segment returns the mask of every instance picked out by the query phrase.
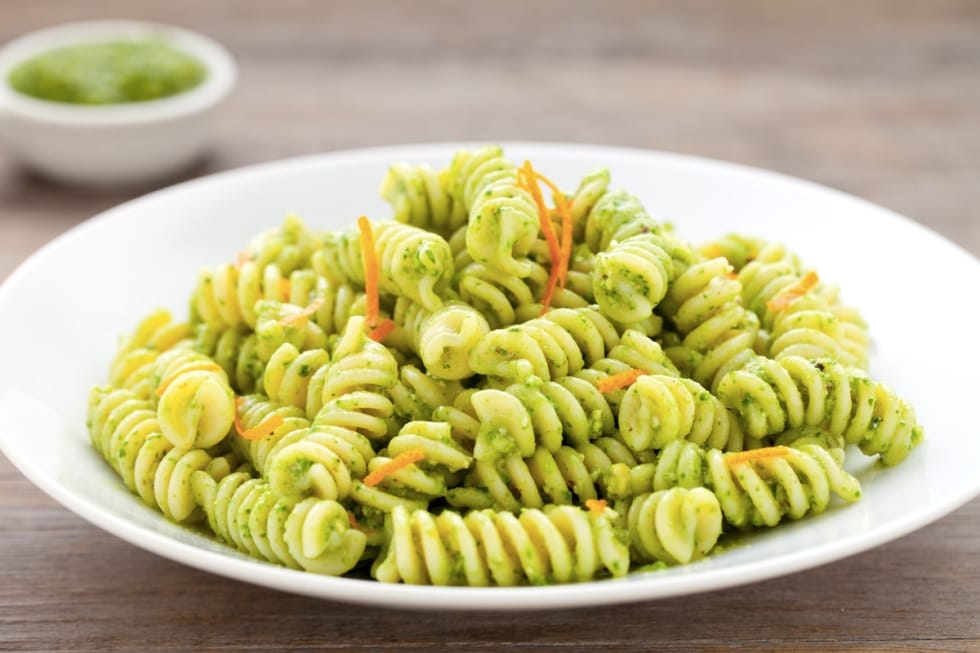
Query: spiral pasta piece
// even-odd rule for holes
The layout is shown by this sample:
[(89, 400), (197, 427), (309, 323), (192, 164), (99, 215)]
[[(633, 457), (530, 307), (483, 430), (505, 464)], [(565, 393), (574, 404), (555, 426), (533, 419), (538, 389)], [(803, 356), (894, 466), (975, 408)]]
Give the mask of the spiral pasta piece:
[(395, 221), (448, 236), (467, 223), (467, 213), (463, 205), (449, 194), (448, 183), (449, 169), (437, 173), (425, 164), (414, 166), (403, 162), (391, 165), (380, 187), (380, 196), (392, 205)]
[(267, 469), (267, 461), (270, 454), (282, 440), (297, 432), (303, 431), (310, 426), (310, 422), (305, 416), (303, 410), (295, 406), (276, 402), (263, 395), (251, 394), (239, 398), (237, 407), (240, 423), (243, 431), (251, 430), (274, 418), (281, 421), (267, 436), (255, 439), (246, 439), (236, 433), (231, 439), (232, 448), (245, 460), (261, 473), (265, 473)]
[[(379, 269), (379, 286), (382, 293), (404, 296), (433, 311), (441, 307), (443, 301), (442, 296), (447, 290), (454, 271), (452, 252), (447, 242), (437, 234), (402, 223), (386, 221), (372, 224)], [(353, 283), (363, 287), (365, 279), (359, 232), (355, 227), (336, 234), (327, 234), (320, 249), (313, 257), (313, 268), (331, 283), (339, 285)]]
[(310, 232), (301, 218), (294, 214), (288, 214), (280, 227), (269, 230), (259, 234), (250, 241), (245, 251), (249, 259), (255, 262), (260, 270), (273, 265), (284, 274), (288, 275), (295, 270), (309, 266), (312, 255), (316, 248), (316, 237)]
[(607, 453), (597, 445), (587, 443), (575, 448), (563, 446), (553, 453), (539, 446), (532, 456), (527, 458), (512, 456), (495, 461), (476, 461), (462, 486), (449, 491), (448, 500), (453, 507), (469, 509), (491, 509), (518, 512), (523, 508), (541, 508), (547, 505), (583, 505), (586, 501), (595, 500), (608, 495), (609, 476), (614, 463)]
[(748, 436), (758, 438), (803, 426), (820, 426), (834, 435), (842, 435), (848, 444), (858, 444), (866, 455), (879, 454), (883, 463), (893, 465), (903, 461), (923, 437), (922, 427), (917, 423), (912, 407), (886, 386), (873, 381), (862, 371), (856, 368), (847, 368), (832, 359), (807, 360), (796, 356), (787, 356), (777, 361), (760, 357), (744, 369), (731, 372), (719, 382), (718, 397), (730, 410), (738, 415)]
[(368, 472), (368, 464), (376, 455), (369, 440), (358, 432), (345, 427), (329, 425), (323, 426), (314, 424), (311, 428), (296, 430), (278, 441), (269, 453), (264, 472), (270, 488), (276, 496), (312, 496), (322, 499), (341, 500), (350, 495), (352, 480), (363, 478)]
[(706, 447), (731, 450), (742, 450), (744, 438), (735, 418), (719, 400), (698, 383), (690, 379), (659, 375), (645, 375), (638, 378), (626, 391), (619, 410), (619, 422), (623, 439), (633, 450), (659, 449), (676, 440), (687, 440)]
[(695, 255), (689, 246), (668, 234), (642, 233), (611, 244), (608, 250), (600, 252), (595, 258), (592, 276), (593, 291), (601, 310), (613, 320), (626, 324), (642, 322), (650, 317), (654, 309), (666, 295), (668, 286), (678, 274), (695, 260)]
[(741, 306), (741, 286), (738, 281), (729, 277), (731, 267), (724, 258), (717, 258), (692, 265), (676, 278), (660, 307), (664, 314), (675, 326), (682, 339), (680, 345), (667, 348), (668, 354), (680, 370), (714, 392), (717, 380), (730, 370), (738, 369), (751, 362), (754, 356), (753, 344), (758, 327), (758, 318)]
[(595, 253), (607, 251), (614, 242), (621, 242), (632, 236), (645, 233), (659, 233), (662, 229), (661, 225), (649, 216), (639, 199), (623, 190), (606, 191), (594, 205), (587, 218), (585, 230), (585, 240), (590, 250)]
[(449, 168), (450, 192), (455, 200), (460, 201), (468, 212), (466, 235), (466, 250), (473, 260), (497, 271), (518, 277), (527, 277), (531, 272), (532, 265), (526, 258), (533, 247), (539, 231), (539, 224), (537, 210), (531, 195), (518, 184), (517, 168), (505, 158), (501, 147), (491, 146), (472, 152), (463, 149), (456, 154)]
[(179, 346), (160, 355), (152, 365), (149, 373), (155, 381), (155, 392), (157, 417), (163, 434), (174, 446), (188, 448), (195, 447), (206, 448), (214, 446), (223, 440), (231, 429), (235, 414), (235, 398), (224, 370), (210, 359), (184, 346)]
[(207, 515), (209, 525), (218, 537), (244, 552), (280, 565), (326, 575), (340, 575), (352, 569), (360, 560), (365, 550), (366, 536), (351, 526), (347, 510), (335, 501), (291, 496), (277, 497), (265, 481), (254, 478), (246, 471), (231, 473), (217, 481), (204, 472), (194, 472), (192, 479), (196, 495)]
[(237, 329), (223, 329), (202, 323), (195, 326), (193, 350), (210, 358), (224, 370), (230, 381), (232, 388), (239, 394), (253, 393), (260, 384), (266, 365), (259, 357), (257, 351), (257, 336), (253, 333), (242, 332)]
[(263, 265), (251, 260), (243, 263), (240, 267), (230, 262), (213, 268), (202, 268), (191, 302), (194, 313), (205, 324), (220, 329), (255, 329), (258, 317), (255, 307), (259, 300), (288, 301), (287, 278), (276, 264)]
[(267, 363), (278, 348), (287, 343), (301, 351), (326, 348), (327, 344), (326, 335), (316, 322), (312, 319), (313, 315), (302, 307), (286, 303), (262, 300), (256, 304), (258, 319), (255, 330), (256, 338), (256, 354), (261, 361)]
[(605, 356), (607, 350), (617, 344), (618, 336), (614, 326), (596, 309), (588, 307), (552, 316), (550, 312), (544, 316), (518, 325), (491, 331), (472, 349), (469, 358), (470, 368), (480, 374), (512, 380), (520, 380), (532, 374), (544, 379), (560, 378), (573, 374)]
[(452, 438), (450, 424), (420, 420), (407, 423), (389, 442), (385, 454), (374, 457), (369, 464), (369, 471), (374, 472), (391, 463), (394, 458), (409, 451), (418, 450), (424, 455), (421, 461), (406, 465), (386, 475), (377, 485), (385, 491), (405, 498), (425, 501), (446, 495), (451, 474), (469, 468), (473, 458)]
[[(549, 275), (548, 271), (537, 262), (529, 261), (531, 272), (527, 277), (521, 278), (499, 271), (480, 263), (471, 263), (461, 268), (455, 282), (461, 299), (483, 314), (493, 328), (501, 328), (542, 316), (543, 308), (539, 301), (544, 295)], [(583, 273), (570, 272), (568, 286), (555, 290), (550, 306), (554, 308), (580, 308), (589, 306), (592, 302), (592, 291), (590, 278)]]
[(746, 459), (739, 458), (743, 454), (725, 454), (716, 450), (707, 451), (706, 457), (708, 484), (718, 498), (726, 521), (737, 527), (777, 525), (784, 516), (794, 519), (826, 510), (834, 493), (849, 503), (860, 499), (861, 491), (858, 481), (842, 469), (830, 453), (818, 445), (804, 444), (799, 449), (779, 446), (751, 453), (770, 454)]
[(459, 380), (471, 377), (475, 373), (469, 366), (469, 352), (491, 331), (486, 318), (476, 309), (464, 303), (449, 303), (433, 313), (414, 303), (400, 300), (396, 303), (394, 319), (408, 331), (412, 350), (419, 355), (427, 372), (440, 379)]
[(322, 368), (329, 363), (330, 357), (325, 349), (312, 349), (301, 352), (291, 343), (287, 342), (279, 346), (270, 358), (262, 376), (262, 386), (270, 400), (298, 407), (306, 411), (311, 378)]
[(596, 514), (570, 506), (556, 506), (545, 510), (527, 509), (518, 516), (508, 512), (474, 511), (463, 517), (449, 510), (437, 515), (423, 511), (411, 512), (402, 508), (393, 509), (386, 522), (387, 544), (372, 568), (372, 576), (380, 581), (438, 585), (511, 586), (528, 583), (536, 585), (558, 582), (583, 582), (604, 574), (623, 576), (629, 568), (629, 551), (606, 511)]
[(213, 459), (209, 453), (199, 448), (178, 448), (165, 438), (151, 403), (141, 399), (128, 390), (97, 386), (90, 395), (88, 422), (92, 441), (131, 491), (135, 492), (144, 503), (159, 510), (172, 521), (183, 523), (199, 521), (203, 516), (194, 500), (190, 487), (190, 476), (194, 471), (208, 468)]
[(714, 547), (722, 531), (722, 512), (717, 498), (711, 491), (703, 488), (673, 488), (639, 496), (631, 501), (627, 517), (628, 530), (633, 550), (641, 560), (666, 562), (672, 564), (685, 564), (705, 557)]

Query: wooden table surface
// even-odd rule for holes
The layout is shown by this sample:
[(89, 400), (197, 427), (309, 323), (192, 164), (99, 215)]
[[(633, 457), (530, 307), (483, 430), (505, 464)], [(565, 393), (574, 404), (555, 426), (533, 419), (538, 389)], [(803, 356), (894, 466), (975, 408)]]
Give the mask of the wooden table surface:
[[(230, 46), (241, 66), (240, 85), (221, 114), (210, 158), (187, 176), (300, 154), (364, 146), (431, 141), (520, 139), (591, 142), (688, 152), (766, 167), (834, 186), (908, 215), (978, 254), (980, 243), (980, 2), (878, 2), (534, 2), (217, 2), (45, 1), (0, 4), (0, 41), (55, 22), (100, 17), (146, 18), (181, 24), (210, 34)], [(144, 552), (94, 528), (39, 492), (0, 455), (0, 650), (298, 650), (490, 649), (674, 650), (980, 650), (980, 499), (908, 537), (832, 565), (751, 586), (669, 600), (583, 610), (496, 614), (388, 611), (292, 596), (202, 573)], [(45, 241), (134, 193), (82, 191), (59, 186), (24, 173), (0, 150), (0, 280)]]

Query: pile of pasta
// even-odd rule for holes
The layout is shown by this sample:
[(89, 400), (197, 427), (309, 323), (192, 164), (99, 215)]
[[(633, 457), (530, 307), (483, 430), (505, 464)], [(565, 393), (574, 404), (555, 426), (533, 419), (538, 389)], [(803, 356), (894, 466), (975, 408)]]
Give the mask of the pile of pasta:
[(861, 497), (860, 485), (843, 467), (845, 455), (877, 456), (886, 466), (902, 462), (923, 437), (910, 404), (866, 373), (869, 338), (862, 317), (782, 245), (732, 234), (698, 247), (685, 242), (625, 190), (612, 189), (607, 169), (588, 174), (574, 191), (562, 191), (528, 162), (517, 166), (497, 147), (458, 151), (444, 170), (402, 163), (391, 166), (380, 191), (393, 208), (393, 219), (374, 222), (364, 218), (340, 232), (314, 233), (296, 216), (254, 239), (234, 260), (200, 272), (187, 322), (161, 310), (146, 318), (122, 344), (105, 385), (92, 389), (88, 422), (93, 444), (134, 493), (176, 523), (198, 525), (250, 556), (321, 574), (365, 573), (380, 581), (446, 585), (517, 585), (583, 581), (696, 561), (710, 554), (725, 534), (776, 526)]

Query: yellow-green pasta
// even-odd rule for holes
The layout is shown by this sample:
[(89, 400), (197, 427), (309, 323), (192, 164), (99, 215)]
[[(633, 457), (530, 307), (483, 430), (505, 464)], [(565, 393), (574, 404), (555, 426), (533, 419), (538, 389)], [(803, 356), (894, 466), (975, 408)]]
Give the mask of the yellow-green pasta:
[(352, 569), (360, 560), (366, 544), (366, 535), (350, 525), (347, 510), (338, 502), (310, 497), (305, 499), (293, 496), (277, 497), (264, 481), (252, 477), (248, 472), (240, 471), (228, 475), (217, 481), (205, 472), (195, 472), (193, 479), (198, 500), (206, 513), (211, 530), (220, 538), (244, 552), (284, 566), (327, 575), (340, 575)]
[(912, 406), (883, 384), (874, 381), (858, 368), (847, 368), (832, 359), (809, 360), (794, 356), (788, 356), (777, 361), (760, 357), (744, 369), (731, 372), (719, 382), (718, 396), (725, 405), (739, 416), (748, 435), (759, 438), (804, 426), (820, 426), (834, 435), (843, 436), (847, 444), (857, 444), (866, 455), (879, 454), (884, 464), (893, 465), (903, 461), (922, 440), (922, 427), (917, 423)]
[(467, 212), (462, 203), (454, 199), (449, 193), (448, 184), (450, 172), (448, 168), (437, 173), (424, 163), (415, 167), (403, 162), (392, 165), (381, 184), (380, 196), (392, 205), (394, 220), (448, 236), (467, 223)]
[(743, 449), (744, 436), (736, 419), (715, 396), (694, 380), (661, 375), (645, 375), (638, 378), (626, 392), (619, 409), (618, 420), (624, 441), (634, 450), (661, 449), (674, 441), (684, 439), (705, 447), (735, 451)]
[(258, 339), (254, 332), (243, 331), (236, 328), (220, 328), (202, 322), (194, 328), (194, 350), (209, 357), (225, 371), (234, 390), (240, 394), (248, 394), (260, 386), (266, 364), (258, 357), (257, 344)]
[(489, 324), (481, 312), (468, 304), (457, 302), (448, 303), (433, 313), (420, 305), (410, 301), (400, 299), (396, 304), (393, 319), (407, 330), (413, 351), (419, 355), (428, 373), (440, 379), (457, 380), (469, 378), (475, 374), (469, 363), (469, 353), (490, 331)]
[(627, 522), (632, 549), (640, 560), (658, 561), (674, 564), (685, 564), (704, 557), (713, 549), (722, 531), (722, 512), (717, 497), (710, 491), (703, 488), (675, 488), (638, 496), (630, 502)]
[(193, 525), (249, 556), (299, 570), (414, 584), (512, 586), (601, 580), (699, 561), (757, 529), (839, 508), (860, 498), (861, 484), (844, 469), (863, 453), (891, 466), (905, 460), (924, 437), (910, 404), (867, 374), (869, 334), (858, 311), (841, 303), (836, 286), (819, 281), (784, 244), (731, 233), (696, 248), (649, 214), (637, 195), (611, 187), (610, 171), (596, 168), (564, 191), (538, 173), (540, 195), (499, 146), (461, 150), (440, 165), (393, 163), (379, 187), (391, 214), (371, 223), (376, 257), (364, 257), (359, 227), (317, 233), (294, 215), (245, 244), (233, 261), (212, 262), (192, 285), (186, 320), (157, 309), (120, 340), (106, 383), (91, 389), (86, 420), (93, 447), (142, 503), (176, 523)]
[(681, 371), (713, 391), (717, 390), (716, 383), (727, 371), (741, 368), (754, 358), (753, 344), (758, 327), (758, 318), (741, 306), (741, 286), (737, 280), (729, 277), (731, 267), (724, 258), (717, 258), (692, 265), (678, 276), (658, 308), (666, 318), (673, 323), (682, 339), (679, 345), (667, 348), (668, 354)]
[(520, 515), (489, 510), (473, 511), (464, 517), (447, 510), (438, 515), (422, 511), (411, 512), (402, 508), (393, 509), (386, 522), (386, 547), (372, 568), (372, 575), (379, 581), (437, 585), (510, 586), (528, 583), (537, 585), (590, 580), (600, 575), (623, 576), (629, 569), (629, 550), (609, 516), (568, 506), (558, 506), (547, 510), (525, 509)]
[(455, 155), (449, 170), (450, 192), (455, 200), (461, 202), (468, 215), (466, 234), (466, 250), (473, 260), (503, 273), (519, 277), (527, 277), (533, 268), (526, 258), (535, 243), (539, 228), (537, 209), (530, 194), (518, 184), (516, 166), (504, 158), (502, 148), (490, 146), (473, 152), (462, 150)]

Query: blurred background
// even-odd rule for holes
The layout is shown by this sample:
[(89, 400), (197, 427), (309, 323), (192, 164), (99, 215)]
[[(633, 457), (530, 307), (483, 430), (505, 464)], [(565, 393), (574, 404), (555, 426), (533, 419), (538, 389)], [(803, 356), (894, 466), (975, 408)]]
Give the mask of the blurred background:
[[(108, 17), (156, 20), (197, 30), (224, 43), (239, 63), (239, 84), (217, 116), (209, 157), (184, 177), (296, 155), (365, 146), (456, 140), (496, 141), (512, 139), (585, 142), (661, 149), (727, 159), (796, 175), (851, 192), (922, 221), (975, 253), (980, 252), (980, 222), (974, 219), (980, 199), (980, 2), (948, 0), (789, 1), (583, 2), (498, 0), (492, 3), (448, 0), (335, 2), (292, 0), (269, 2), (237, 0), (152, 2), (128, 0), (42, 1), (0, 3), (0, 42), (55, 23)], [(0, 279), (34, 248), (76, 223), (137, 193), (72, 190), (22, 172), (0, 149)]]
[[(520, 0), (306, 1), (0, 0), (0, 43), (55, 23), (102, 18), (146, 19), (187, 27), (216, 39), (229, 49), (239, 63), (239, 83), (218, 113), (207, 158), (181, 175), (181, 179), (285, 157), (350, 148), (435, 141), (569, 141), (660, 149), (736, 161), (809, 179), (858, 195), (915, 219), (979, 255), (980, 242), (980, 2), (965, 0), (690, 1), (680, 2)], [(805, 574), (707, 596), (579, 614), (578, 620), (547, 614), (513, 620), (513, 639), (533, 644), (559, 631), (598, 650), (618, 637), (640, 647), (652, 626), (672, 642), (690, 636), (689, 623), (709, 623), (721, 613), (729, 616), (711, 641), (752, 633), (812, 644), (807, 650), (825, 650), (828, 641), (916, 642), (927, 636), (952, 650), (980, 643), (976, 614), (978, 568), (965, 552), (975, 548), (980, 503), (976, 500), (941, 522), (881, 549)], [(197, 624), (204, 648), (224, 646), (218, 622), (259, 649), (275, 644), (318, 647), (337, 633), (386, 640), (373, 620), (380, 612), (310, 601), (207, 576), (142, 552), (88, 525), (41, 494), (0, 457), (0, 564), (11, 579), (45, 587), (50, 599), (39, 608), (26, 585), (6, 612), (0, 599), (0, 625), (22, 624), (13, 648), (27, 650), (30, 628), (54, 622), (92, 639), (74, 640), (59, 629), (59, 646), (112, 642), (123, 627), (111, 615), (91, 613), (103, 593), (133, 604), (150, 636), (171, 637), (173, 621), (156, 619), (185, 596), (147, 597), (129, 581), (154, 584), (161, 573), (209, 586), (171, 616)], [(0, 148), (0, 281), (35, 249), (75, 224), (147, 190), (91, 190), (60, 185), (23, 170)], [(456, 621), (433, 615), (400, 615), (408, 630), (447, 629), (459, 636), (499, 633), (500, 617), (488, 614)], [(23, 576), (18, 559), (35, 555), (36, 539), (56, 532), (66, 558), (80, 551), (79, 564), (66, 571), (35, 565)], [(900, 577), (919, 575), (932, 594), (922, 603), (897, 589)], [(421, 651), (435, 642), (422, 633), (415, 641)], [(270, 615), (261, 599), (276, 600), (277, 614)], [(68, 582), (78, 589), (53, 603)], [(849, 594), (844, 616), (840, 594)]]

